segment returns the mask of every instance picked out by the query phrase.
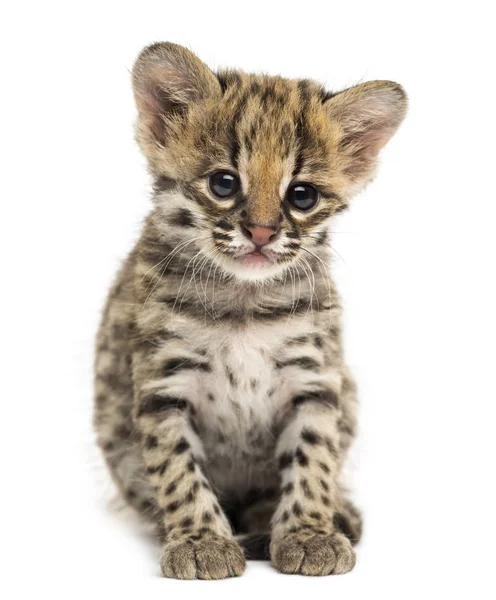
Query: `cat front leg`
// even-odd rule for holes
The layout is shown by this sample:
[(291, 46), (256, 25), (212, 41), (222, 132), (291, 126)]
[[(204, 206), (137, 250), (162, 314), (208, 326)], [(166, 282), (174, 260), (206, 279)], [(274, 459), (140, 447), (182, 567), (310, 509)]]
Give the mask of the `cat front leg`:
[(156, 490), (156, 501), (160, 509), (164, 536), (161, 565), (164, 576), (181, 579), (218, 579), (241, 575), (245, 567), (245, 560), (242, 549), (233, 537), (230, 526), (202, 470), (204, 455), (201, 442), (191, 424), (190, 417), (192, 405), (181, 396), (174, 396), (163, 390), (158, 393), (146, 391), (139, 392), (135, 410), (135, 422), (141, 433), (143, 455), (147, 474)]
[(349, 539), (339, 529), (336, 517), (342, 503), (342, 497), (337, 482), (340, 463), (340, 440), (339, 421), (341, 414), (338, 395), (330, 390), (301, 392), (292, 398), (292, 413), (279, 438), (276, 451), (281, 479), (281, 500), (273, 516), (270, 552), (273, 565), (283, 573), (298, 573), (308, 575), (324, 575), (344, 573), (351, 570), (355, 563), (355, 554)]

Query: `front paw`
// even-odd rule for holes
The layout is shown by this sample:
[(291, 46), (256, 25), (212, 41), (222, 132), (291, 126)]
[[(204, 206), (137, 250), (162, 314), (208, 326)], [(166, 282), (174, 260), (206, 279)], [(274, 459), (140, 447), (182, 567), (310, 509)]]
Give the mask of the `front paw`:
[(162, 572), (165, 577), (181, 579), (206, 579), (211, 580), (227, 578), (241, 575), (245, 569), (246, 563), (241, 547), (233, 540), (217, 536), (209, 536), (198, 540), (189, 538), (178, 541), (172, 541), (165, 544), (161, 559)]
[(281, 573), (311, 575), (316, 576), (347, 573), (355, 566), (355, 553), (349, 540), (342, 534), (337, 532), (325, 535), (321, 534), (312, 535), (297, 533), (291, 534), (272, 542), (270, 550), (272, 563)]

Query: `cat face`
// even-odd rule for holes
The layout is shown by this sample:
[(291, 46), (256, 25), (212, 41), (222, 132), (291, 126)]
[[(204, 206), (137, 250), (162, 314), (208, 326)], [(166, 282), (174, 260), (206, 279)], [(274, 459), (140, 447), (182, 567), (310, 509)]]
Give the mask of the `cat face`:
[(133, 71), (133, 86), (139, 113), (137, 137), (156, 180), (156, 200), (165, 224), (183, 228), (181, 233), (226, 271), (243, 280), (261, 280), (281, 274), (289, 265), (303, 262), (325, 244), (328, 224), (333, 215), (346, 208), (352, 195), (373, 177), (378, 152), (391, 137), (403, 118), (406, 110), (406, 97), (400, 85), (385, 81), (368, 82), (336, 94), (326, 93), (320, 85), (308, 80), (291, 80), (278, 77), (249, 75), (236, 71), (213, 72), (187, 49), (166, 42), (148, 47), (139, 56)]

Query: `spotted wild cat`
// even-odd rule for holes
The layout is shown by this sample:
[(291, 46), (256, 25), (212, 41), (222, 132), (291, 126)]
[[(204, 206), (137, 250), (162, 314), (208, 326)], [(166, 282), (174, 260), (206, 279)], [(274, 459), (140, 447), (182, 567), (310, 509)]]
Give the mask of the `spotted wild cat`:
[(98, 439), (115, 482), (128, 503), (156, 526), (162, 542), (161, 566), (165, 577), (215, 579), (242, 574), (246, 558), (265, 556), (280, 572), (319, 575), (348, 572), (355, 565), (354, 545), (361, 535), (361, 518), (341, 487), (340, 472), (355, 431), (356, 388), (343, 359), (339, 299), (329, 272), (329, 223), (374, 175), (379, 150), (387, 143), (406, 114), (406, 97), (400, 85), (385, 80), (364, 83), (338, 93), (328, 93), (314, 81), (248, 74), (233, 70), (214, 73), (188, 50), (166, 42), (145, 48), (133, 68), (133, 87), (139, 114), (136, 134), (154, 180), (154, 207), (145, 224), (140, 239), (123, 266), (110, 293), (97, 341), (95, 421)]

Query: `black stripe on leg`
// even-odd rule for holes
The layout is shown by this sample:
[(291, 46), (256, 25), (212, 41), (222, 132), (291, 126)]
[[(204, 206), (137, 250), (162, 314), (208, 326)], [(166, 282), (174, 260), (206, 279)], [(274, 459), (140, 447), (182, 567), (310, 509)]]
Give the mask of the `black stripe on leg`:
[(276, 367), (280, 369), (285, 367), (296, 366), (300, 367), (303, 369), (311, 370), (318, 369), (320, 365), (316, 360), (310, 357), (297, 357), (284, 361), (280, 361), (276, 362)]
[(315, 445), (320, 444), (322, 440), (320, 435), (316, 432), (310, 428), (306, 427), (302, 430), (301, 434), (302, 440), (311, 445)]
[(145, 415), (152, 415), (152, 414), (165, 412), (171, 410), (177, 410), (184, 411), (187, 407), (188, 404), (186, 400), (177, 397), (153, 395), (145, 398), (142, 401), (138, 413), (138, 417)]
[(299, 394), (293, 397), (292, 400), (293, 405), (297, 407), (307, 402), (318, 402), (336, 408), (338, 407), (339, 401), (338, 395), (332, 390), (322, 390), (320, 391), (311, 391), (304, 393)]
[(163, 368), (163, 376), (168, 377), (185, 370), (197, 370), (205, 372), (211, 372), (211, 367), (207, 362), (199, 361), (184, 357), (178, 357), (167, 360)]
[(292, 464), (293, 460), (293, 456), (290, 452), (285, 452), (280, 455), (278, 464), (280, 470), (287, 468)]

